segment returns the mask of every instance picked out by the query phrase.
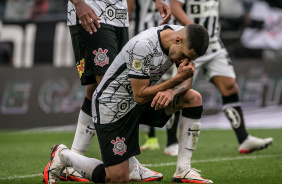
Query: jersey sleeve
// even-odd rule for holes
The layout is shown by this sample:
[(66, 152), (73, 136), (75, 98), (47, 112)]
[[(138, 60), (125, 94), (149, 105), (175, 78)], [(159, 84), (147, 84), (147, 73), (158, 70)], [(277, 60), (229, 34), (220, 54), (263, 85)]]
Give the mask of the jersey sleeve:
[(132, 45), (131, 49), (129, 52), (129, 57), (128, 70), (129, 68), (128, 77), (130, 78), (145, 79), (149, 79), (150, 77), (150, 65), (152, 57), (152, 53), (151, 52), (150, 47), (146, 42), (142, 41), (137, 41), (136, 43)]

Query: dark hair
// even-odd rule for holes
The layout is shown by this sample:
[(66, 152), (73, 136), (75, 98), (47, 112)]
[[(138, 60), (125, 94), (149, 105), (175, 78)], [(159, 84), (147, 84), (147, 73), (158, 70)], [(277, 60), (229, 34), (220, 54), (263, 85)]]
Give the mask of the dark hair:
[(187, 40), (189, 45), (189, 49), (194, 49), (198, 56), (200, 56), (204, 55), (209, 45), (209, 35), (205, 27), (202, 26), (197, 24), (191, 24), (187, 26)]

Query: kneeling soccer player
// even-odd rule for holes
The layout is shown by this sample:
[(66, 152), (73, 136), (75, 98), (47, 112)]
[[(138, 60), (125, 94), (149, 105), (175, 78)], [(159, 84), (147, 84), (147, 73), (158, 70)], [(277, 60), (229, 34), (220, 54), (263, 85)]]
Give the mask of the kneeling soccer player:
[[(176, 170), (171, 182), (182, 183), (212, 183), (211, 180), (203, 179), (197, 171), (191, 168), (191, 162), (192, 153), (196, 146), (200, 132), (201, 125), (200, 120), (203, 109), (201, 95), (196, 91), (191, 89), (195, 67), (194, 60), (201, 56), (206, 52), (209, 42), (209, 35), (204, 27), (196, 24), (192, 24), (186, 27), (173, 25), (167, 25), (151, 28), (142, 32), (130, 40), (115, 59), (95, 91), (92, 100), (92, 112), (94, 124), (97, 132), (103, 162), (93, 158), (88, 158), (70, 151), (64, 144), (58, 144), (53, 147), (51, 154), (51, 158), (44, 172), (44, 176), (45, 183), (55, 183), (59, 176), (60, 170), (64, 167), (71, 166), (84, 177), (96, 183), (116, 183), (129, 182), (129, 159), (133, 156), (140, 154), (138, 135), (139, 131), (139, 124), (145, 124), (157, 127), (163, 127), (173, 113), (182, 110), (180, 123), (179, 142), (179, 151)], [(167, 81), (157, 84), (157, 82), (161, 77), (173, 64), (179, 65), (176, 75)]]

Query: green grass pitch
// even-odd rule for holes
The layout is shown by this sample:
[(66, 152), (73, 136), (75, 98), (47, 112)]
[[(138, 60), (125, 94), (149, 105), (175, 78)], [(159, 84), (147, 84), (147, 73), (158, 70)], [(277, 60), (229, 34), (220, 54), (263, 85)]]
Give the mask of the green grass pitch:
[[(192, 167), (201, 170), (202, 177), (213, 180), (214, 183), (221, 184), (265, 184), (282, 183), (282, 129), (258, 129), (254, 130), (249, 130), (250, 134), (263, 138), (268, 137), (274, 137), (273, 145), (264, 150), (241, 156), (238, 152), (238, 143), (232, 130), (202, 130), (197, 147), (193, 154), (192, 163)], [(72, 143), (74, 132), (29, 133), (17, 132), (11, 132), (1, 131), (0, 134), (0, 184), (42, 184), (42, 178), (41, 173), (48, 162), (50, 149), (55, 143), (62, 143), (70, 147)], [(175, 170), (177, 157), (166, 156), (162, 153), (166, 143), (166, 131), (157, 131), (157, 135), (162, 149), (155, 151), (147, 151), (143, 152), (137, 157), (142, 164), (147, 164), (150, 169), (160, 172), (164, 175), (164, 179), (160, 182), (153, 183), (171, 183), (171, 178)], [(100, 159), (100, 155), (97, 142), (96, 136), (86, 156), (95, 157)], [(140, 132), (140, 145), (145, 142), (144, 138), (145, 132)], [(57, 183), (71, 183), (75, 184), (80, 182), (65, 182), (59, 181)]]

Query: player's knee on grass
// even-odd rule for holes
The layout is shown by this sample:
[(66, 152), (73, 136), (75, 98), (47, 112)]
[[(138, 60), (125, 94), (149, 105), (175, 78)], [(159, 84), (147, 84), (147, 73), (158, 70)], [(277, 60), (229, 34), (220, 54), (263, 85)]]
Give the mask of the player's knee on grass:
[(122, 163), (117, 165), (111, 166), (105, 168), (106, 172), (106, 176), (105, 181), (107, 183), (125, 183), (129, 182), (129, 168), (128, 161), (126, 161)]
[(123, 173), (118, 172), (116, 173), (106, 174), (105, 182), (108, 183), (125, 183), (129, 182), (129, 173), (126, 174), (126, 175)]

